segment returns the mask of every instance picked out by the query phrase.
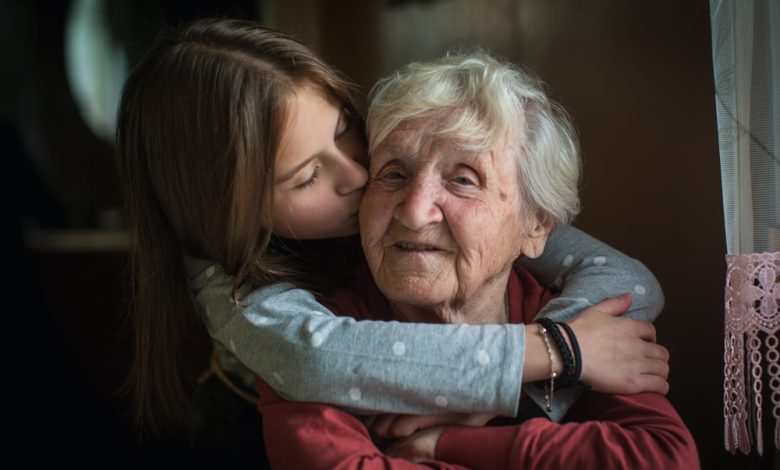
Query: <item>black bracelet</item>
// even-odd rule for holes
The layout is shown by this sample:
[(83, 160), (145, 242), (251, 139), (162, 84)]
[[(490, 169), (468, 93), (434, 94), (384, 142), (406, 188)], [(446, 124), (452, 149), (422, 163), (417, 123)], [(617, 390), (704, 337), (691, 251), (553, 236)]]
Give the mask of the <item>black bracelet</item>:
[(555, 379), (556, 388), (563, 388), (570, 387), (576, 384), (577, 380), (573, 379), (576, 367), (574, 358), (570, 349), (559, 329), (555, 322), (548, 318), (540, 318), (535, 321), (546, 328), (556, 344), (561, 355), (563, 365), (563, 369), (560, 377)]
[(578, 342), (571, 327), (566, 322), (556, 322), (556, 324), (564, 328), (570, 340), (573, 352), (575, 365), (573, 376), (571, 378), (571, 385), (580, 384), (580, 380), (582, 368), (582, 357)]

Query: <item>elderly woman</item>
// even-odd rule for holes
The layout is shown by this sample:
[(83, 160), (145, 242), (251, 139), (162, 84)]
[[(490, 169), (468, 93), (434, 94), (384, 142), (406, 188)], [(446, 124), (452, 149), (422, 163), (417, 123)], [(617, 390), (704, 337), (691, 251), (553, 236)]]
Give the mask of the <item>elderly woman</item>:
[[(341, 290), (325, 301), (334, 312), (360, 319), (395, 320), (405, 322), (472, 323), (530, 323), (551, 295), (526, 272), (512, 264), (520, 256), (534, 258), (543, 251), (549, 231), (570, 221), (577, 211), (578, 152), (571, 128), (562, 110), (547, 99), (538, 81), (519, 69), (479, 52), (465, 56), (451, 55), (431, 63), (411, 64), (375, 87), (368, 121), (371, 146), (370, 181), (360, 208), (360, 232), (367, 263), (366, 271), (358, 274), (352, 291)], [(534, 403), (525, 403), (527, 412), (511, 420), (480, 416), (452, 417), (453, 422), (471, 424), (429, 427), (395, 443), (372, 439), (364, 422), (345, 411), (320, 404), (289, 403), (278, 398), (266, 383), (258, 380), (268, 453), (274, 468), (402, 468), (424, 466), (439, 468), (698, 468), (698, 458), (691, 435), (664, 396), (650, 393), (622, 396), (586, 392), (560, 425), (534, 412)], [(576, 351), (574, 333), (530, 327), (525, 340), (547, 343), (549, 361), (527, 366), (524, 373), (548, 381), (547, 406), (553, 400), (554, 378), (564, 372), (563, 357)], [(471, 362), (475, 368), (503, 359), (479, 350)], [(393, 345), (397, 361), (409, 360), (404, 343)], [(355, 403), (361, 399), (360, 382), (346, 392)], [(446, 407), (449, 392), (443, 389), (436, 402)], [(574, 354), (585, 377), (589, 366)]]

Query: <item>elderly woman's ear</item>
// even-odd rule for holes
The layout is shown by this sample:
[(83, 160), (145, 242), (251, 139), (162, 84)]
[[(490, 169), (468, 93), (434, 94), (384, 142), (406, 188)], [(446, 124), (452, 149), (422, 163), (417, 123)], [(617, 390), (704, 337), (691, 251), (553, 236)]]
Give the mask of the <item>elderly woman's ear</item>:
[(553, 223), (551, 218), (545, 214), (540, 213), (527, 225), (529, 225), (521, 240), (521, 255), (530, 258), (537, 258), (542, 254), (550, 233), (552, 229)]

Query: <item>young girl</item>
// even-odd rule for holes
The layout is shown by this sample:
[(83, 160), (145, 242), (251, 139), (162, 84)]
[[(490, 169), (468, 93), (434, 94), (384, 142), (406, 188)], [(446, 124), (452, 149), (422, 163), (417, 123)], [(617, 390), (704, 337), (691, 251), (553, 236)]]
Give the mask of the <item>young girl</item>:
[[(137, 424), (154, 435), (186, 427), (197, 417), (191, 396), (199, 359), (209, 349), (202, 321), (219, 345), (215, 369), (228, 386), (240, 392), (247, 369), (261, 376), (287, 399), (330, 403), (365, 412), (402, 413), (481, 412), (510, 416), (516, 413), (522, 382), (543, 379), (528, 373), (528, 363), (550, 361), (546, 346), (525, 338), (523, 325), (430, 325), (359, 321), (331, 315), (310, 292), (295, 287), (321, 291), (345, 281), (358, 258), (356, 254), (357, 208), (366, 180), (366, 151), (362, 121), (353, 86), (303, 46), (287, 36), (247, 21), (203, 20), (168, 33), (136, 67), (125, 86), (119, 111), (117, 153), (133, 244), (132, 266), (136, 351), (129, 382)], [(652, 354), (636, 353), (656, 339), (639, 337), (631, 320), (615, 316), (629, 307), (629, 298), (587, 308), (607, 298), (632, 290), (636, 298), (631, 312), (643, 320), (653, 320), (664, 302), (657, 282), (641, 264), (570, 227), (554, 234), (543, 257), (526, 265), (545, 284), (562, 286), (561, 295), (542, 312), (564, 321), (585, 308), (574, 327), (590, 374), (582, 377), (600, 391), (626, 393), (649, 390), (666, 393), (666, 371), (643, 373), (668, 360), (664, 348), (653, 344)], [(458, 360), (483, 364), (469, 377), (454, 377), (447, 366)], [(562, 414), (577, 392), (573, 389), (569, 397), (556, 398), (557, 414)], [(442, 358), (409, 367), (400, 357)], [(481, 351), (498, 351), (497, 361), (485, 361)], [(450, 391), (448, 403), (441, 402), (436, 390)], [(192, 295), (202, 309), (202, 320), (193, 309)], [(629, 351), (630, 357), (618, 356), (615, 351)]]

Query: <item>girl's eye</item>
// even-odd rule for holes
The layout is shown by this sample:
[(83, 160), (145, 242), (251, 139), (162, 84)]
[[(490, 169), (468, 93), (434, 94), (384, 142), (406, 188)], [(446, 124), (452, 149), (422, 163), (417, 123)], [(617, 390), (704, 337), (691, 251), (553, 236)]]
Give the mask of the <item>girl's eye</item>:
[(307, 189), (313, 186), (317, 178), (318, 180), (320, 167), (316, 166), (313, 171), (312, 174), (308, 180), (296, 186), (296, 189)]

